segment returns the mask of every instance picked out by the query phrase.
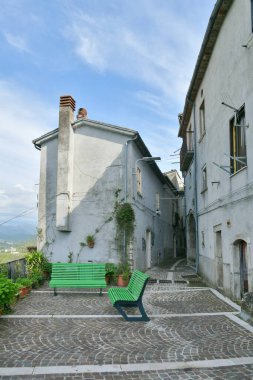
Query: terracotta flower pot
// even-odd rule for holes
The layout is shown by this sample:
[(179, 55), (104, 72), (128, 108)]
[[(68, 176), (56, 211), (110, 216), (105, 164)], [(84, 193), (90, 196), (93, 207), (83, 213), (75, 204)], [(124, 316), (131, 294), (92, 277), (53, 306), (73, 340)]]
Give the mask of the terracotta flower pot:
[(130, 279), (125, 280), (124, 278), (123, 280), (123, 275), (118, 275), (117, 285), (120, 287), (124, 287), (128, 286), (129, 280)]
[(29, 288), (28, 287), (24, 287), (19, 289), (20, 298), (24, 298), (29, 292)]
[(111, 277), (109, 275), (105, 275), (105, 280), (107, 285), (111, 284), (110, 283)]

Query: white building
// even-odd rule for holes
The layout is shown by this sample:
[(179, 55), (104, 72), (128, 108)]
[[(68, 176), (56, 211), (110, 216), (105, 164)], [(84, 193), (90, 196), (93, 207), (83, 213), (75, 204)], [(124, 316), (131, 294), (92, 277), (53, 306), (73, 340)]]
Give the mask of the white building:
[[(44, 251), (54, 261), (65, 261), (82, 262), (95, 261), (116, 263), (127, 255), (133, 268), (146, 269), (174, 252), (173, 242), (172, 205), (177, 202), (177, 191), (169, 179), (162, 174), (140, 136), (136, 131), (87, 119), (86, 109), (80, 109), (76, 121), (74, 118), (75, 102), (71, 96), (64, 96), (60, 98), (59, 128), (33, 141), (35, 147), (41, 150), (40, 186), (39, 193), (38, 249)], [(115, 212), (119, 204), (128, 203), (132, 206), (135, 216), (134, 230), (130, 240), (117, 227)], [(95, 246), (91, 250), (86, 243), (86, 238), (89, 234), (95, 236)]]
[(179, 116), (180, 125), (179, 136), (183, 138), (180, 161), (185, 181), (187, 248), (188, 259), (196, 263), (197, 270), (211, 283), (224, 290), (227, 294), (239, 299), (247, 291), (253, 291), (253, 260), (252, 256), (253, 220), (251, 213), (253, 206), (253, 46), (253, 0), (218, 0), (212, 13), (197, 61), (186, 99), (183, 114)]

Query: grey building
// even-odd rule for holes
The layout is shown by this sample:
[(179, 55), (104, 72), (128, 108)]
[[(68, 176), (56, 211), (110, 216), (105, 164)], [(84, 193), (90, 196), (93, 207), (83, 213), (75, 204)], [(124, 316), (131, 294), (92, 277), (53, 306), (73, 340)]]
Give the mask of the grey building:
[(251, 212), (253, 205), (253, 62), (253, 0), (218, 0), (210, 18), (186, 98), (183, 112), (179, 117), (180, 126), (179, 135), (183, 140), (180, 160), (185, 182), (186, 224), (187, 256), (189, 261), (195, 264), (197, 270), (211, 283), (232, 297), (240, 298), (248, 291), (253, 291), (253, 262), (252, 257), (253, 223)]
[[(34, 144), (41, 152), (38, 229), (38, 249), (43, 251), (53, 262), (60, 261), (86, 262), (91, 261), (116, 263), (127, 257), (133, 268), (146, 269), (169, 256), (175, 251), (173, 244), (173, 203), (177, 202), (178, 192), (168, 177), (163, 175), (137, 131), (88, 119), (86, 109), (80, 109), (76, 120), (74, 114), (76, 101), (70, 96), (64, 96), (60, 99), (59, 122), (60, 127), (34, 140)], [(117, 220), (117, 210), (124, 204), (128, 204), (134, 213), (133, 229), (130, 235), (120, 229)], [(94, 237), (95, 243), (93, 248), (88, 247), (87, 238), (90, 234)]]

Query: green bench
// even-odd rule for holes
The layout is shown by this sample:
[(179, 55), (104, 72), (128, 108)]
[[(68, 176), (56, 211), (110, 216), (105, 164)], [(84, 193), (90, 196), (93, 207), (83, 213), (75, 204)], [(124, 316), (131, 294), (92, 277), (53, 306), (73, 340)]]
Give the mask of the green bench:
[(56, 288), (100, 288), (100, 295), (102, 295), (102, 289), (106, 288), (105, 273), (105, 264), (95, 263), (52, 263), (52, 269), (51, 280), (49, 283), (49, 287), (54, 289), (54, 295), (57, 295)]
[[(111, 303), (118, 311), (123, 317), (127, 321), (148, 321), (150, 320), (147, 315), (144, 309), (142, 302), (142, 297), (147, 283), (149, 278), (150, 277), (142, 272), (135, 270), (132, 275), (129, 284), (126, 288), (110, 288), (108, 291), (108, 295)], [(122, 308), (124, 307), (138, 307), (141, 314), (141, 316), (128, 316)]]

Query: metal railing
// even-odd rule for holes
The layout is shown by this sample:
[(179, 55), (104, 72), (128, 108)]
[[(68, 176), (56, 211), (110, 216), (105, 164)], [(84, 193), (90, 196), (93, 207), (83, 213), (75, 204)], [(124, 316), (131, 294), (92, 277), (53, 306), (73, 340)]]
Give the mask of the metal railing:
[(22, 258), (14, 260), (1, 264), (0, 265), (2, 268), (6, 268), (8, 278), (15, 280), (16, 278), (20, 277), (24, 277), (26, 274), (26, 262), (25, 258)]

